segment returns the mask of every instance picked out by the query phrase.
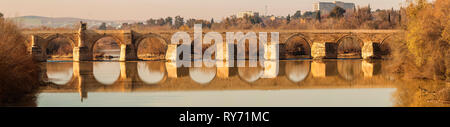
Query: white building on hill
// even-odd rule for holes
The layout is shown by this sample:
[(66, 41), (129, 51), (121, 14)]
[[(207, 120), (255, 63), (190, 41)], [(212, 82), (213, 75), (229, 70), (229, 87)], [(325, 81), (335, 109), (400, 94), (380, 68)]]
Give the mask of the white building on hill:
[(333, 2), (322, 2), (314, 3), (313, 5), (314, 11), (321, 11), (322, 16), (323, 15), (327, 15), (337, 6), (338, 6), (346, 10), (347, 11), (351, 11), (355, 8), (355, 4), (353, 3), (347, 3), (339, 1), (335, 1)]

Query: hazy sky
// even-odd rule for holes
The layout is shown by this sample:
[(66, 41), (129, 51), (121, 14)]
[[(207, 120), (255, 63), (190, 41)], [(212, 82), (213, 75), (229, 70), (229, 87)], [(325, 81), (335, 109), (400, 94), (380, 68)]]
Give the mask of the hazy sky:
[[(208, 19), (212, 18), (221, 19), (226, 16), (232, 15), (240, 11), (257, 11), (264, 15), (265, 11), (265, 6), (268, 5), (268, 13), (280, 16), (284, 16), (295, 13), (296, 10), (312, 10), (312, 4), (319, 1), (317, 0), (0, 0), (0, 11), (7, 17), (34, 15), (53, 17), (74, 17), (91, 19), (110, 20), (144, 20), (150, 18), (155, 18), (180, 15), (189, 18), (199, 18)], [(370, 4), (374, 9), (399, 8), (405, 0), (339, 0), (346, 2), (353, 2), (357, 5), (364, 6)], [(332, 0), (320, 0), (321, 1), (334, 1)]]

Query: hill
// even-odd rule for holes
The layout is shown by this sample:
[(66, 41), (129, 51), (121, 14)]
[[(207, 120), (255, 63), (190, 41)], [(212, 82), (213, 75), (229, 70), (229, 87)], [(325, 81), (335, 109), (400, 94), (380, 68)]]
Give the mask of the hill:
[(104, 22), (113, 27), (117, 27), (121, 25), (122, 23), (127, 22), (134, 22), (132, 21), (107, 21), (97, 20), (85, 19), (69, 17), (53, 17), (33, 16), (20, 16), (22, 17), (17, 17), (7, 18), (15, 22), (21, 26), (21, 27), (30, 28), (40, 27), (42, 26), (54, 28), (61, 27), (71, 27), (80, 22), (81, 21), (88, 23), (88, 26), (92, 27), (96, 27), (100, 25), (100, 24)]

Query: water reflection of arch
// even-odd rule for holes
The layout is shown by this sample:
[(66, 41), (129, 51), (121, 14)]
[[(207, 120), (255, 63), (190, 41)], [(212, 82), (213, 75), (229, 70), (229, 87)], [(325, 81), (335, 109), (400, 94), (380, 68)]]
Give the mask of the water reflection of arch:
[(119, 62), (94, 62), (93, 65), (93, 75), (95, 80), (101, 84), (106, 85), (111, 85), (116, 83), (121, 75), (121, 66)]
[(311, 67), (311, 61), (295, 61), (291, 62), (286, 62), (285, 68), (286, 76), (289, 80), (295, 83), (303, 81), (309, 76)]
[(166, 70), (165, 62), (161, 61), (149, 61), (145, 62), (143, 61), (137, 63), (138, 76), (142, 82), (143, 81), (146, 84), (156, 84), (163, 83), (167, 78), (167, 74), (165, 68)]
[(351, 81), (362, 77), (363, 73), (362, 68), (362, 61), (360, 60), (339, 60), (337, 63), (338, 72), (340, 77), (341, 78), (345, 80)]
[(49, 82), (50, 82), (57, 85), (65, 85), (70, 84), (75, 81), (76, 76), (75, 78), (73, 71), (73, 63), (67, 62), (46, 62), (45, 65), (46, 76)]
[[(211, 82), (216, 76), (217, 68), (215, 66), (209, 67), (205, 65), (206, 64), (202, 62), (203, 66), (201, 67), (193, 67), (189, 68), (189, 75), (192, 80), (197, 83), (202, 84), (206, 84)], [(216, 64), (214, 63), (208, 63), (211, 64)], [(201, 62), (200, 60), (199, 62)]]
[(258, 66), (256, 67), (249, 67), (247, 64), (247, 67), (238, 67), (238, 74), (240, 79), (246, 82), (251, 83), (252, 83), (258, 80), (262, 77), (264, 73), (264, 69), (258, 63)]

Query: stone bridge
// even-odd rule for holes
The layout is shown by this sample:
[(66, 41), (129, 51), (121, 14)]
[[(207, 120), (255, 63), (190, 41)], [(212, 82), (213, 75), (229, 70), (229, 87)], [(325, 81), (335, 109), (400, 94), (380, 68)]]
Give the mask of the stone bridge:
[[(176, 53), (176, 48), (182, 44), (171, 44), (170, 40), (173, 34), (179, 31), (157, 31), (135, 30), (89, 30), (85, 28), (87, 24), (82, 23), (79, 30), (66, 30), (44, 31), (24, 31), (23, 33), (29, 37), (30, 47), (31, 53), (36, 61), (47, 61), (47, 56), (46, 51), (49, 45), (54, 39), (63, 38), (70, 40), (70, 43), (73, 48), (73, 61), (88, 61), (93, 60), (93, 49), (98, 40), (107, 37), (112, 37), (121, 46), (120, 61), (129, 61), (138, 60), (137, 51), (141, 42), (147, 38), (156, 38), (162, 42), (164, 47), (159, 47), (166, 51), (162, 57), (164, 59), (175, 60), (173, 53)], [(263, 31), (258, 30), (252, 31), (243, 31), (234, 31), (237, 32), (256, 32), (279, 32), (279, 43), (280, 49), (279, 55), (280, 59), (284, 59), (288, 58), (286, 54), (286, 49), (291, 48), (290, 45), (294, 45), (297, 43), (301, 43), (301, 50), (303, 50), (305, 58), (323, 59), (322, 58), (332, 59), (338, 57), (338, 47), (344, 44), (343, 38), (351, 38), (359, 40), (360, 58), (368, 59), (373, 58), (379, 58), (381, 54), (380, 54), (379, 50), (382, 45), (384, 45), (385, 41), (393, 35), (400, 32), (399, 30), (285, 30), (273, 31), (275, 30)], [(214, 31), (221, 34), (224, 41), (222, 42), (226, 42), (226, 32), (218, 31)], [(188, 33), (192, 39), (194, 36), (194, 31), (188, 31)], [(266, 53), (274, 51), (266, 48), (264, 52)], [(294, 38), (299, 38), (304, 41), (294, 41)], [(204, 31), (203, 35), (208, 31)], [(271, 40), (269, 36), (267, 40)]]

